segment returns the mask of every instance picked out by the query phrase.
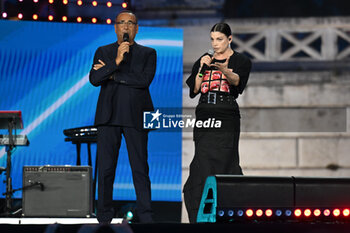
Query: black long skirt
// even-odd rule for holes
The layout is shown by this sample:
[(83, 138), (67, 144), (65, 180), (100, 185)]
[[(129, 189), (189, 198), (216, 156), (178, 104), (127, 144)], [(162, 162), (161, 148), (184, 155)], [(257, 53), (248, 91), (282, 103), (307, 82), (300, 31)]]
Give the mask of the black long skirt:
[(190, 165), (189, 176), (184, 186), (184, 199), (190, 222), (196, 222), (199, 206), (206, 179), (209, 176), (219, 174), (229, 174), (240, 175), (242, 174), (242, 170), (239, 164), (239, 148), (238, 148), (240, 132), (240, 116), (238, 106), (236, 102), (234, 105), (223, 105), (199, 104), (196, 109), (196, 120), (205, 120), (209, 118), (214, 118), (222, 121), (222, 126), (218, 129), (212, 128), (208, 129), (200, 128), (195, 128), (194, 131), (195, 155)]

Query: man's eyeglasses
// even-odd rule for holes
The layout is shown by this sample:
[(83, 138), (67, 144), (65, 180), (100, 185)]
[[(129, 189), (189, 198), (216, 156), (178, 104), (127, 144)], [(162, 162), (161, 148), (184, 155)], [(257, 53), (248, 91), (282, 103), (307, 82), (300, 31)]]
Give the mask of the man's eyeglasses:
[(128, 21), (119, 21), (121, 22), (116, 22), (116, 24), (121, 25), (125, 25), (132, 26), (138, 24), (136, 22)]

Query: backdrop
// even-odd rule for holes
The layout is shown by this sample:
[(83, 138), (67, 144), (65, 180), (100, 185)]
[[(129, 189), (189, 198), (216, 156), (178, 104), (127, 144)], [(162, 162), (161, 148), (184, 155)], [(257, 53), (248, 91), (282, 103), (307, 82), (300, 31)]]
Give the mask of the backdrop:
[[(76, 165), (76, 146), (64, 141), (63, 129), (78, 127), (93, 124), (96, 105), (100, 88), (94, 87), (88, 82), (88, 74), (91, 67), (94, 53), (99, 46), (115, 42), (116, 38), (113, 25), (104, 25), (0, 20), (0, 110), (21, 110), (24, 123), (24, 129), (16, 133), (26, 134), (30, 141), (30, 147), (17, 147), (12, 157), (12, 167), (13, 189), (22, 187), (22, 166), (27, 165)], [(155, 107), (182, 108), (182, 61), (183, 35), (181, 29), (167, 28), (140, 27), (136, 40), (140, 44), (154, 48), (157, 52), (157, 72), (150, 89)], [(181, 132), (156, 132), (149, 133), (149, 152), (150, 174), (152, 186), (152, 199), (156, 201), (181, 201), (181, 153), (182, 137)], [(121, 148), (114, 187), (114, 200), (135, 200), (131, 174), (124, 140)], [(4, 147), (0, 147), (0, 166), (6, 167), (6, 155)], [(85, 145), (82, 145), (82, 165), (87, 165), (87, 150)], [(1, 196), (5, 189), (5, 174), (1, 174), (0, 188)], [(96, 146), (92, 145), (92, 158), (95, 162)], [(16, 192), (14, 198), (21, 198), (22, 192)], [(9, 134), (4, 130), (0, 130), (0, 134)]]

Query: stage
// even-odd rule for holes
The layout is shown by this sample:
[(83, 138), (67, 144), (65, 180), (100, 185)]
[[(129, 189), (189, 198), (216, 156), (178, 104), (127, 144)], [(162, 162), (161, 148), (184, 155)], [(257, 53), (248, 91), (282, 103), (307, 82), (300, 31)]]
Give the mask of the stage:
[[(166, 233), (170, 232), (177, 233), (201, 233), (205, 232), (216, 233), (233, 232), (238, 233), (242, 232), (243, 233), (251, 232), (258, 233), (296, 233), (294, 232), (303, 233), (342, 233), (349, 232), (350, 227), (350, 223), (327, 223), (305, 222), (301, 223), (295, 222), (286, 223), (276, 222), (263, 222), (241, 223), (229, 223), (225, 224), (219, 223), (201, 223), (195, 224), (165, 223), (139, 224), (137, 223), (125, 225), (118, 224), (114, 224), (114, 222), (121, 222), (122, 219), (114, 219), (112, 226), (116, 227), (118, 229), (123, 229), (123, 231), (115, 231), (118, 232), (124, 232), (145, 233), (149, 232), (156, 233)], [(25, 233), (34, 232), (38, 233), (43, 232), (57, 232), (72, 233), (79, 232), (83, 226), (91, 231), (87, 232), (95, 232), (98, 227), (95, 223), (96, 219), (63, 219), (59, 218), (55, 219), (27, 218), (28, 219), (20, 218), (6, 219), (2, 217), (0, 225), (0, 232), (13, 233), (18, 232)], [(104, 226), (103, 229), (99, 228), (100, 232), (112, 232), (108, 226)], [(46, 221), (59, 224), (46, 224)]]

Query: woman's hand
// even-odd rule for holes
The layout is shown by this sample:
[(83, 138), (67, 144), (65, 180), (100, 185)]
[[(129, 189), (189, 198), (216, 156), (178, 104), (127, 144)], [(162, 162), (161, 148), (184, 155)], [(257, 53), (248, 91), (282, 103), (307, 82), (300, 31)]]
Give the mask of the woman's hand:
[(212, 60), (212, 58), (208, 55), (206, 55), (202, 57), (200, 61), (200, 70), (202, 66), (203, 68), (203, 64), (207, 64), (205, 65), (210, 66), (210, 64)]
[(228, 71), (228, 60), (230, 59), (225, 59), (227, 60), (223, 63), (221, 63), (215, 62), (215, 63), (210, 65), (210, 66), (215, 67), (223, 73), (226, 74)]

